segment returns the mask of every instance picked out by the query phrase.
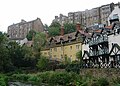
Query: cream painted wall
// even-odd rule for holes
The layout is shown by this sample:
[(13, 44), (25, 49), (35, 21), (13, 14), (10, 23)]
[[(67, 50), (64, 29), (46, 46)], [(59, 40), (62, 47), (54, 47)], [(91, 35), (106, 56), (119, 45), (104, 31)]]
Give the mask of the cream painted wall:
[[(69, 58), (71, 59), (71, 61), (78, 59), (76, 57), (76, 53), (83, 48), (82, 47), (81, 45), (83, 44), (79, 43), (73, 43), (75, 44), (71, 44), (57, 47), (50, 48), (50, 50), (45, 50), (41, 51), (43, 55), (51, 57), (50, 56), (52, 57), (50, 58), (57, 60), (61, 60), (59, 61), (63, 60), (65, 55)], [(47, 53), (47, 54), (46, 55), (46, 53)], [(48, 53), (49, 53), (49, 54), (48, 55)]]

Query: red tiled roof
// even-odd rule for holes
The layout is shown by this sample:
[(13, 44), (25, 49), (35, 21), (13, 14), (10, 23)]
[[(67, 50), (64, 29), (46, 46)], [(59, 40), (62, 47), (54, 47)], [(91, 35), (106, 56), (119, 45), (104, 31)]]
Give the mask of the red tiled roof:
[(112, 25), (108, 26), (107, 26), (104, 28), (111, 29), (112, 29)]

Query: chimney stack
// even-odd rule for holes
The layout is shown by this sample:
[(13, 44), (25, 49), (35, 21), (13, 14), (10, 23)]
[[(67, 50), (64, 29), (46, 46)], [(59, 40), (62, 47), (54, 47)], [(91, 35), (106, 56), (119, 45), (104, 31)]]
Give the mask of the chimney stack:
[(78, 21), (76, 25), (76, 29), (77, 31), (81, 30), (80, 23)]
[(64, 34), (64, 26), (62, 24), (61, 29), (61, 36), (65, 35)]

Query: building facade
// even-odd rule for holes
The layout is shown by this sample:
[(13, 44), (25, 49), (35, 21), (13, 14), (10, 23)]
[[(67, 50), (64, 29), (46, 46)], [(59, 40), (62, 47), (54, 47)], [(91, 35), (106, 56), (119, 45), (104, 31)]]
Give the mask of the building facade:
[(41, 20), (39, 19), (41, 18), (37, 18), (37, 19), (32, 21), (26, 22), (25, 20), (21, 20), (21, 22), (19, 23), (8, 26), (8, 29), (7, 34), (8, 34), (10, 39), (15, 40), (21, 40), (25, 38), (26, 38), (26, 36), (29, 32), (30, 30), (34, 30), (38, 32), (43, 32), (44, 30), (44, 28)]
[(61, 25), (65, 23), (68, 23), (68, 17), (62, 14), (60, 14), (58, 18), (58, 16), (55, 16), (55, 19), (51, 22), (57, 22), (61, 24)]
[[(108, 24), (108, 17), (114, 9), (115, 5), (116, 6), (120, 7), (120, 3), (119, 2), (116, 4), (112, 3), (105, 5), (103, 5), (99, 7), (93, 8), (89, 10), (74, 12), (70, 12), (69, 11), (68, 16), (66, 16), (68, 23), (75, 23), (79, 22), (81, 24), (85, 27), (91, 27), (98, 24), (103, 24), (107, 26)], [(59, 18), (57, 17), (54, 19), (57, 21), (59, 21)], [(65, 20), (61, 20), (65, 23), (66, 23)]]
[(53, 59), (59, 61), (63, 61), (67, 58), (70, 62), (71, 61), (77, 60), (76, 53), (81, 50), (82, 52), (82, 44), (81, 31), (80, 24), (77, 24), (76, 30), (77, 31), (72, 33), (66, 34), (64, 36), (64, 31), (62, 26), (61, 29), (61, 35), (59, 36), (52, 37), (48, 39), (49, 48), (48, 46), (47, 48), (49, 49), (46, 49), (46, 48), (42, 50), (42, 54), (46, 56), (50, 59)]

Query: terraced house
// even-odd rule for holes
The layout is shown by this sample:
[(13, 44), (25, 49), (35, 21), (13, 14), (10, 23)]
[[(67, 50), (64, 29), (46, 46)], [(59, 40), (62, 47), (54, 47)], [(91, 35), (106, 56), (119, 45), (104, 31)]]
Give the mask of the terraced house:
[(79, 22), (76, 26), (76, 32), (71, 33), (67, 34), (64, 35), (64, 28), (62, 25), (61, 30), (61, 35), (59, 36), (52, 37), (48, 39), (48, 44), (49, 44), (43, 51), (42, 49), (42, 54), (50, 58), (51, 59), (53, 59), (58, 61), (62, 61), (66, 58), (65, 57), (71, 61), (77, 60), (76, 53), (81, 50), (82, 50), (82, 39), (83, 41), (82, 37), (84, 33), (85, 34), (81, 28)]

